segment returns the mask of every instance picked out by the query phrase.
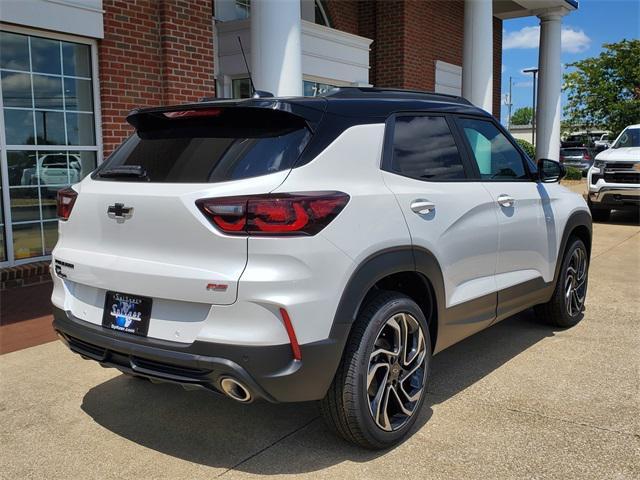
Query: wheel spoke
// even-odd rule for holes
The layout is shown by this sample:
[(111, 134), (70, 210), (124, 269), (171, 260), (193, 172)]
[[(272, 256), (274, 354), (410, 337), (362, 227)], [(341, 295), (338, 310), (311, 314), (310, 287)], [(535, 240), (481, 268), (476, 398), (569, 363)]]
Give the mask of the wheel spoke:
[[(388, 412), (389, 404), (389, 398), (391, 387), (392, 386), (386, 385), (383, 396), (381, 409), (379, 408), (377, 417), (379, 425), (385, 430), (392, 430), (391, 426), (391, 422), (389, 418)], [(381, 414), (382, 418), (379, 418)]]
[(370, 411), (376, 422), (381, 428), (386, 429), (380, 422), (381, 404), (385, 395), (385, 392), (388, 388), (387, 379), (388, 381), (388, 370), (384, 376), (384, 377), (380, 383), (375, 395), (372, 401), (370, 399)]
[(405, 405), (401, 399), (396, 388), (392, 386), (390, 388), (390, 392), (394, 395), (399, 408), (404, 414), (410, 416), (413, 412), (413, 408), (411, 409), (407, 409)]
[(371, 385), (372, 380), (373, 380), (380, 369), (384, 368), (386, 369), (385, 376), (388, 376), (390, 369), (390, 364), (385, 362), (380, 362), (369, 366), (369, 371), (367, 377), (367, 389), (369, 389)]

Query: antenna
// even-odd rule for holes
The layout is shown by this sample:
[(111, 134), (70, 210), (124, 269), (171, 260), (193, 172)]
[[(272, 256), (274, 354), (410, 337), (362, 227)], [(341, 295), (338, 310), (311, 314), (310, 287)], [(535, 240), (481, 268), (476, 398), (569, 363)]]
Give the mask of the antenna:
[(264, 91), (256, 90), (252, 77), (252, 75), (245, 54), (240, 36), (237, 37), (240, 47), (241, 51), (246, 68), (248, 74), (252, 91), (252, 98), (274, 97), (272, 93)]
[(239, 43), (244, 62), (246, 67), (247, 73), (248, 73), (252, 91), (252, 94), (255, 95), (256, 91), (251, 72), (245, 54), (240, 36), (237, 37)]

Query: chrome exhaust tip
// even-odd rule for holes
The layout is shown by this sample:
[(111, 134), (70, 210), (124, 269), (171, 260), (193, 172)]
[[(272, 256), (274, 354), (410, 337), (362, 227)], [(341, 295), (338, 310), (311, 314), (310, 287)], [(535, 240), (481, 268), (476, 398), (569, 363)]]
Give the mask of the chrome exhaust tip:
[(250, 402), (252, 398), (250, 393), (248, 389), (241, 383), (234, 379), (229, 377), (224, 377), (220, 382), (221, 388), (226, 395), (231, 398), (239, 402), (244, 403)]

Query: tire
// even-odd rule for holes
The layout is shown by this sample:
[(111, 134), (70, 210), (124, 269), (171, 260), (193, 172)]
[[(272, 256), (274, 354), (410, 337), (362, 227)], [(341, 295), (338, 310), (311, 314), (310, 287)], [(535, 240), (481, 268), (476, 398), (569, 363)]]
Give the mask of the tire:
[(592, 208), (591, 210), (591, 214), (594, 221), (600, 222), (604, 222), (609, 220), (611, 212), (611, 210), (609, 209)]
[[(368, 449), (385, 449), (398, 443), (406, 437), (418, 417), (426, 395), (426, 383), (431, 360), (432, 350), (427, 321), (419, 306), (407, 296), (396, 292), (381, 291), (366, 304), (359, 314), (352, 328), (342, 359), (332, 383), (324, 399), (320, 401), (320, 411), (327, 425), (335, 432), (349, 442)], [(398, 346), (398, 338), (401, 345), (411, 342), (412, 350), (402, 357), (403, 349)], [(370, 407), (370, 399), (376, 405), (380, 405), (380, 413), (374, 420), (374, 407)], [(398, 332), (409, 332), (406, 343)], [(407, 415), (399, 409), (401, 403), (411, 414)], [(372, 374), (370, 386), (366, 384), (369, 370)], [(406, 365), (400, 358), (411, 360)], [(383, 410), (385, 397), (387, 408)], [(374, 348), (380, 353), (374, 355)], [(389, 355), (392, 349), (396, 353)], [(384, 411), (389, 413), (385, 418)]]
[(611, 209), (607, 208), (595, 207), (589, 200), (588, 204), (592, 217), (593, 221), (603, 222), (608, 221), (611, 213)]
[(588, 283), (588, 272), (589, 262), (587, 250), (584, 243), (579, 238), (571, 237), (562, 262), (561, 268), (553, 294), (549, 302), (535, 306), (535, 311), (538, 318), (558, 327), (567, 328), (574, 326), (582, 319)]

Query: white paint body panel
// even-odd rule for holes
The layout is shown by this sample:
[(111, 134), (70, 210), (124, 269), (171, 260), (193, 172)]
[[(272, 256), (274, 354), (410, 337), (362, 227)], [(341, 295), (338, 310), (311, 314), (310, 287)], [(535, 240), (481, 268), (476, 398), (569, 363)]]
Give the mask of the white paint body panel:
[[(428, 182), (383, 172), (386, 183), (396, 196), (402, 212), (411, 232), (413, 244), (434, 254), (442, 270), (445, 285), (446, 307), (450, 307), (496, 291), (495, 274), (498, 239), (498, 223), (494, 204), (491, 197), (482, 184), (474, 182)], [(435, 208), (431, 213), (424, 215), (415, 213), (411, 209), (412, 202), (423, 199), (435, 203)]]

